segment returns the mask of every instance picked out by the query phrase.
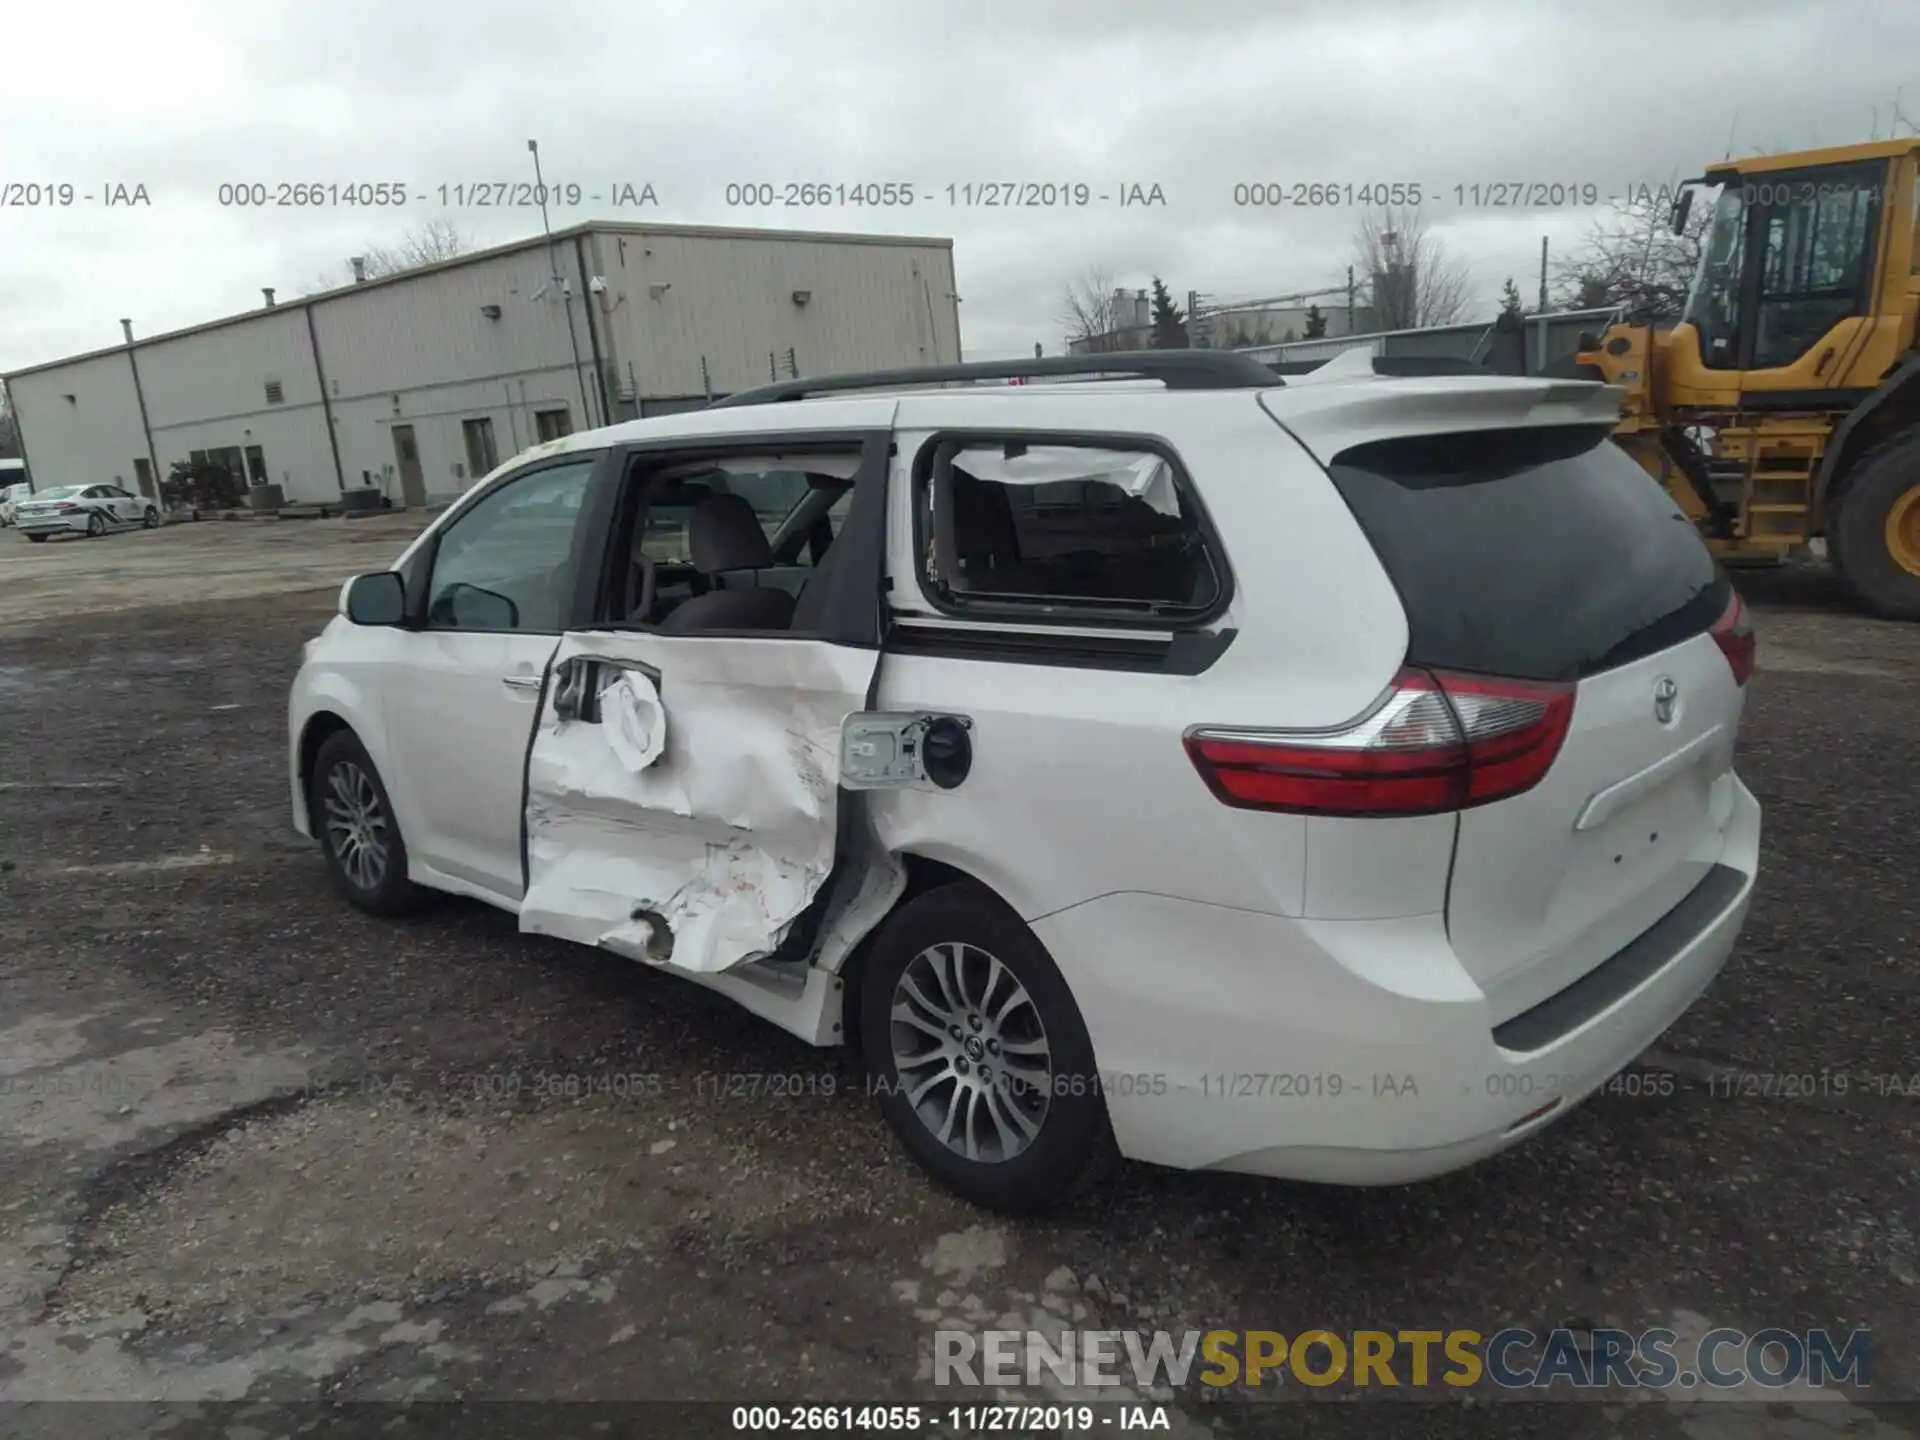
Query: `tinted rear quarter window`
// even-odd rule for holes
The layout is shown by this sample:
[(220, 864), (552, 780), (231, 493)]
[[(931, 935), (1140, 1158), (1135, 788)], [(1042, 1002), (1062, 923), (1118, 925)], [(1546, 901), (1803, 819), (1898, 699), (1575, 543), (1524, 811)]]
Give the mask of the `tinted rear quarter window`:
[(1725, 607), (1728, 587), (1690, 522), (1655, 481), (1610, 440), (1607, 428), (1580, 426), (1399, 437), (1352, 448), (1336, 456), (1328, 469), (1401, 595), (1410, 623), (1409, 663), (1483, 674), (1547, 680), (1578, 679), (1656, 652), (1710, 628)]

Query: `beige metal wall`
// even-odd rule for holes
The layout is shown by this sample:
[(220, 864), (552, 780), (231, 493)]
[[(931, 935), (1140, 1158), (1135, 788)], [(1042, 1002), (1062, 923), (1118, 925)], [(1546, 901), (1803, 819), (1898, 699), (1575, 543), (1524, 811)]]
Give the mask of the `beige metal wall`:
[[(304, 310), (290, 306), (263, 310), (232, 324), (140, 344), (138, 351), (140, 374), (162, 476), (194, 452), (222, 448), (260, 448), (270, 482), (281, 485), (288, 499), (318, 499), (338, 496)], [(278, 384), (279, 403), (268, 398), (268, 384)]]
[(641, 399), (697, 396), (703, 394), (702, 356), (715, 394), (729, 393), (769, 382), (769, 353), (783, 378), (791, 347), (802, 376), (958, 360), (961, 353), (951, 243), (781, 235), (619, 233), (605, 230), (592, 235), (590, 268), (607, 278), (608, 290), (596, 298), (603, 350), (610, 348), (620, 384), (632, 379)]
[[(457, 494), (477, 479), (466, 442), (466, 421), (490, 423), (498, 456), (503, 461), (535, 441), (535, 412), (564, 408), (573, 430), (600, 423), (585, 319), (570, 243), (559, 242), (550, 263), (546, 247), (521, 250), (316, 302), (314, 320), (348, 487), (371, 483), (402, 500), (392, 429), (396, 424), (413, 427), (429, 497)], [(563, 285), (552, 282), (553, 265), (559, 265)], [(578, 346), (580, 370), (573, 370), (573, 344)], [(573, 314), (574, 340), (568, 334), (568, 308)], [(592, 405), (582, 403), (583, 380)]]
[(8, 386), (9, 399), (20, 424), (36, 489), (73, 484), (116, 483), (131, 491), (136, 490), (134, 460), (148, 455), (126, 351), (115, 351), (53, 369), (15, 378)]
[[(538, 412), (563, 410), (573, 431), (606, 423), (593, 353), (597, 342), (616, 418), (650, 409), (683, 408), (703, 394), (702, 356), (717, 395), (767, 382), (770, 352), (783, 376), (790, 348), (803, 376), (959, 359), (958, 320), (950, 243), (777, 233), (604, 229), (539, 244), (258, 312), (136, 346), (161, 477), (195, 451), (256, 446), (288, 502), (337, 502), (342, 489), (370, 483), (403, 502), (394, 426), (412, 426), (428, 499), (456, 495), (477, 479), (470, 426), (485, 422), (501, 462), (535, 442)], [(133, 487), (133, 458), (147, 453), (125, 351), (104, 352), (15, 378), (11, 388), (37, 482), (49, 484), (114, 481)], [(338, 472), (322, 399), (323, 380), (338, 450)]]

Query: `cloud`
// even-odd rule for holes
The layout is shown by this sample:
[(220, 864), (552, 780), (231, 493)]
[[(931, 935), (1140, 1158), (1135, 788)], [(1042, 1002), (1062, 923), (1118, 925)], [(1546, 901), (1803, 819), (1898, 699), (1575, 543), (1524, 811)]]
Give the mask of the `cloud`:
[[(116, 342), (123, 314), (145, 335), (254, 307), (265, 284), (292, 295), (369, 242), (392, 242), (410, 222), (451, 217), (484, 244), (536, 233), (537, 211), (444, 210), (439, 185), (529, 178), (526, 138), (537, 135), (549, 180), (655, 185), (661, 221), (952, 235), (968, 355), (1009, 355), (1058, 345), (1059, 294), (1069, 277), (1099, 265), (1124, 284), (1240, 297), (1343, 285), (1357, 210), (1345, 205), (1256, 210), (1233, 203), (1236, 183), (1422, 183), (1428, 218), (1469, 269), (1489, 314), (1506, 274), (1532, 295), (1541, 236), (1570, 245), (1586, 214), (1473, 206), (1470, 186), (1517, 179), (1618, 189), (1688, 175), (1727, 152), (1864, 140), (1920, 53), (1920, 11), (1875, 3), (1617, 3), (1604, 8), (1482, 3), (1057, 0), (1052, 3), (615, 3), (536, 6), (499, 0), (192, 1), (160, 7), (15, 6), (0, 26), (0, 180), (145, 183), (153, 202), (146, 210), (0, 208), (0, 370)], [(926, 197), (909, 209), (764, 209), (726, 204), (728, 183), (909, 181)], [(421, 199), (402, 210), (233, 208), (219, 204), (221, 184), (400, 182)], [(946, 202), (946, 189), (999, 181), (1161, 187), (1165, 207), (1006, 208)], [(556, 226), (592, 217), (585, 207), (554, 212)], [(1845, 67), (1820, 63), (1844, 44)]]

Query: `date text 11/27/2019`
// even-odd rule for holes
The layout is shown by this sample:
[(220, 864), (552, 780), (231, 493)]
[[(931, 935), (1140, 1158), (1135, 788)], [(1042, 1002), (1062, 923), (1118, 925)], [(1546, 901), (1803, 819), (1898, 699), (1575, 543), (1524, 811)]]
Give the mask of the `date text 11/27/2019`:
[(784, 209), (849, 207), (903, 209), (915, 206), (974, 209), (1076, 209), (1096, 206), (1166, 208), (1169, 200), (1161, 183), (1131, 182), (981, 180), (929, 186), (897, 181), (812, 182), (745, 181), (726, 184), (721, 199), (728, 208)]
[(1488, 181), (1437, 186), (1415, 182), (1332, 182), (1260, 180), (1235, 183), (1230, 196), (1235, 207), (1271, 210), (1388, 207), (1452, 206), (1467, 209), (1556, 209), (1649, 204), (1669, 206), (1680, 192), (1676, 186), (1638, 183), (1623, 186), (1592, 181)]

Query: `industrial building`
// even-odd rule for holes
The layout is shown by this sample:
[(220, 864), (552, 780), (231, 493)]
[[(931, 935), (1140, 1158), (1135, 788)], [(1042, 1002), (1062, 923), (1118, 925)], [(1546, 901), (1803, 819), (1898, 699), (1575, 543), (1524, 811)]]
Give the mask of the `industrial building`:
[(179, 462), (210, 461), (253, 483), (277, 486), (287, 504), (336, 504), (347, 491), (375, 486), (396, 506), (427, 504), (456, 494), (522, 447), (578, 429), (690, 408), (774, 378), (959, 360), (957, 299), (950, 239), (592, 222), (541, 237), (278, 304), (269, 288), (259, 310), (15, 372), (4, 377), (36, 486), (109, 482), (151, 496)]

